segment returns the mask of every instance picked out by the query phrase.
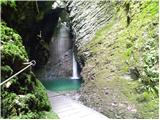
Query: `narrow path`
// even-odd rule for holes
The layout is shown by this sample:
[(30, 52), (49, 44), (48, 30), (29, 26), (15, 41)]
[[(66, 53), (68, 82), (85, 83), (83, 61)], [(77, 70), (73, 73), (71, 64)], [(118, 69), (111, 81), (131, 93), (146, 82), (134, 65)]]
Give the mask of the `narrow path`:
[(54, 92), (48, 91), (47, 92), (47, 93), (49, 97), (50, 103), (51, 101), (52, 110), (56, 113), (57, 113), (61, 120), (62, 119), (68, 119), (72, 120), (73, 119), (78, 120), (76, 119), (92, 120), (103, 120), (110, 119), (100, 113), (79, 103), (77, 101), (73, 100), (67, 96), (63, 95), (60, 95)]

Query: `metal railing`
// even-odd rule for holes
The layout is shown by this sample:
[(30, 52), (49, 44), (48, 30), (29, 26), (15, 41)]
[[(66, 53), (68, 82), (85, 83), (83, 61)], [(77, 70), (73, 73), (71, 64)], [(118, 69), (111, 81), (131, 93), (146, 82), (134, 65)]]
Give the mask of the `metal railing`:
[(1, 83), (0, 82), (0, 86), (1, 86), (6, 83), (19, 74), (31, 66), (35, 66), (36, 65), (36, 61), (34, 60), (31, 61), (27, 63), (23, 63), (25, 64), (29, 64), (28, 65), (13, 75), (7, 79), (5, 80)]

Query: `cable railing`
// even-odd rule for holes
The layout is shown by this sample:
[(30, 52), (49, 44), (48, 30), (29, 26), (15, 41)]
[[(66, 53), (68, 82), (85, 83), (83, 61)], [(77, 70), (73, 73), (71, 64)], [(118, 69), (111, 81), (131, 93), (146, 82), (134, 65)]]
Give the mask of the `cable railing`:
[(34, 60), (31, 61), (27, 63), (23, 63), (25, 64), (29, 64), (28, 65), (13, 75), (7, 79), (5, 80), (1, 83), (0, 82), (0, 86), (1, 86), (6, 83), (19, 74), (31, 66), (35, 66), (36, 65), (36, 61)]

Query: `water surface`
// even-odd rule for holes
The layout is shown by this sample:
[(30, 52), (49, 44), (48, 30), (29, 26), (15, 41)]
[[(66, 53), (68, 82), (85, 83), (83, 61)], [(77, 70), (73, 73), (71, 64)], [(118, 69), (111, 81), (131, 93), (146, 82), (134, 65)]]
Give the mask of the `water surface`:
[(48, 81), (50, 80), (46, 81), (48, 80), (45, 80), (41, 81), (43, 85), (44, 85), (47, 90), (56, 91), (65, 91), (78, 90), (81, 86), (82, 80), (80, 79), (72, 79), (68, 78), (64, 79), (65, 78), (61, 79), (63, 78), (59, 79), (56, 79)]

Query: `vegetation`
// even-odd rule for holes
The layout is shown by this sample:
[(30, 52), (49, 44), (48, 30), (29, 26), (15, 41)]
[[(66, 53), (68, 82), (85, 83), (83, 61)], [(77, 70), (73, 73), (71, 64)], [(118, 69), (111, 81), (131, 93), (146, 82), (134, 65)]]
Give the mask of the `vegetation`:
[[(102, 28), (95, 34), (95, 37), (78, 51), (78, 55), (84, 57), (84, 66), (81, 74), (85, 82), (81, 90), (82, 95), (80, 99), (88, 106), (92, 107), (111, 118), (143, 118), (147, 119), (154, 118), (158, 118), (159, 112), (159, 77), (158, 70), (159, 66), (158, 64), (159, 60), (158, 51), (158, 16), (159, 18), (158, 10), (159, 8), (158, 1), (149, 0), (141, 1), (125, 0), (127, 1), (117, 1), (113, 2), (114, 10), (113, 18)], [(53, 33), (53, 29), (56, 25), (60, 15), (64, 19), (69, 19), (64, 17), (65, 11), (61, 15), (59, 10), (56, 12), (50, 11), (49, 7), (45, 6), (51, 5), (53, 1), (38, 5), (38, 2), (24, 2), (24, 7), (19, 1), (19, 3), (14, 0), (1, 0), (0, 3), (3, 7), (2, 11), (3, 15), (1, 25), (1, 44), (0, 48), (1, 52), (1, 81), (3, 81), (26, 66), (24, 63), (28, 62), (29, 58), (27, 52), (30, 53), (30, 58), (36, 58), (37, 62), (45, 64), (47, 62), (48, 52), (47, 50), (49, 41)], [(45, 88), (35, 76), (31, 68), (29, 68), (5, 84), (1, 88), (1, 112), (2, 118), (17, 119), (53, 119), (58, 117), (55, 113), (51, 112), (51, 108), (48, 99)], [(98, 4), (101, 5), (105, 4), (105, 0)], [(53, 18), (51, 18), (50, 14), (54, 14)], [(39, 50), (40, 55), (36, 55)], [(55, 23), (50, 25), (48, 22)], [(50, 21), (45, 21), (49, 19), (50, 18)]]
[(83, 55), (83, 52), (88, 52), (90, 53), (86, 59), (84, 55), (85, 61), (85, 65), (82, 72), (82, 75), (85, 81), (85, 85), (82, 89), (82, 94), (81, 99), (87, 106), (93, 107), (107, 116), (111, 118), (158, 118), (158, 99), (159, 93), (158, 86), (159, 88), (158, 73), (158, 19), (158, 1), (141, 1), (137, 2), (131, 1), (124, 1), (119, 3), (115, 2), (115, 10), (117, 14), (114, 17), (107, 25), (98, 31), (93, 39), (81, 50), (79, 54)]
[(1, 0), (0, 3), (0, 5), (9, 5), (11, 7), (15, 8), (16, 6), (15, 0)]
[[(56, 117), (58, 116), (53, 113), (49, 112), (51, 110), (47, 95), (45, 91), (45, 89), (42, 85), (35, 77), (30, 68), (18, 75), (10, 81), (3, 85), (2, 84), (1, 91), (1, 114), (3, 118), (33, 118), (58, 118)], [(1, 26), (1, 48), (0, 48), (2, 53), (1, 57), (2, 61), (1, 74), (1, 80), (3, 81), (20, 70), (26, 66), (22, 63), (29, 61), (28, 60), (27, 54), (23, 45), (22, 44), (22, 40), (18, 33), (11, 28), (7, 27), (6, 23), (2, 21)]]
[[(18, 119), (36, 119), (40, 118), (47, 119), (51, 119), (58, 118), (58, 117), (55, 113), (51, 112), (51, 108), (48, 99), (45, 88), (44, 87), (40, 82), (34, 75), (31, 69), (29, 68), (17, 76), (13, 78), (8, 82), (5, 84), (1, 86), (1, 117), (3, 118)], [(17, 18), (13, 15), (7, 14), (8, 18), (4, 20), (4, 16), (2, 17), (2, 21), (0, 25), (1, 29), (1, 35), (0, 33), (1, 40), (1, 44), (0, 48), (1, 52), (1, 81), (5, 80), (26, 66), (27, 65), (23, 64), (29, 61), (28, 55), (25, 48), (23, 44), (24, 42), (19, 34), (19, 33), (12, 28), (7, 26), (6, 22), (10, 21), (9, 19)], [(20, 10), (22, 9), (16, 7), (18, 3), (14, 0), (6, 1), (8, 0), (1, 0), (0, 3), (2, 7), (6, 7), (5, 9), (8, 9), (14, 11)], [(16, 19), (19, 23), (20, 24), (22, 23), (21, 19)], [(22, 17), (21, 13), (18, 17)], [(2, 14), (3, 12), (4, 8), (2, 8)], [(12, 26), (10, 23), (8, 25)]]
[(140, 75), (140, 79), (139, 79), (143, 84), (143, 89), (147, 90), (149, 92), (154, 92), (158, 95), (158, 76), (158, 27), (158, 2), (155, 2), (149, 1), (147, 2), (141, 2), (137, 4), (139, 8), (135, 12), (135, 8), (131, 7), (135, 4), (134, 2), (130, 2), (130, 6), (131, 6), (128, 14), (130, 15), (131, 22), (129, 26), (128, 26), (120, 39), (127, 41), (126, 46), (127, 47), (126, 54), (128, 57), (129, 64), (131, 64), (131, 66), (136, 67), (138, 70)]

